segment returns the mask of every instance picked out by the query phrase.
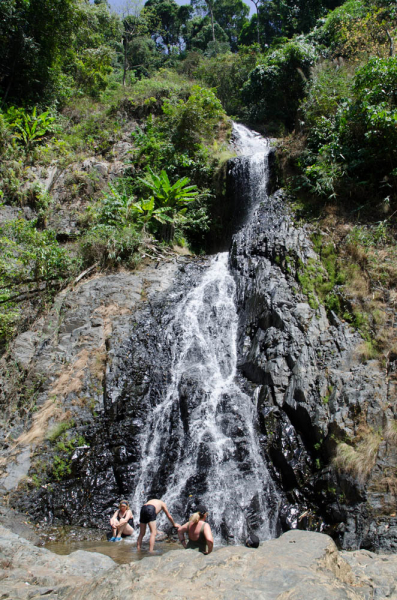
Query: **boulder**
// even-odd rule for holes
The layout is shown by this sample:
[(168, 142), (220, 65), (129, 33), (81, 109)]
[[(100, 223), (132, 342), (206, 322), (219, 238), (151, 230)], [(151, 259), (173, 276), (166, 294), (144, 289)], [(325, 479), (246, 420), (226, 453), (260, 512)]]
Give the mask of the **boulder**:
[[(66, 600), (150, 600), (158, 598), (162, 600), (188, 599), (225, 600), (251, 600), (255, 598), (262, 600), (316, 600), (324, 599), (353, 600), (379, 598), (377, 586), (379, 581), (379, 594), (387, 590), (390, 598), (396, 598), (396, 586), (392, 568), (395, 562), (388, 558), (384, 569), (380, 571), (377, 578), (356, 572), (345, 558), (341, 557), (333, 541), (327, 535), (292, 530), (277, 539), (264, 542), (257, 550), (243, 547), (221, 547), (207, 557), (190, 550), (172, 551), (160, 557), (146, 558), (139, 562), (120, 566), (114, 571), (105, 573), (77, 589), (70, 586), (60, 592), (59, 598)], [(356, 564), (354, 557), (351, 564)]]
[(50, 598), (58, 598), (58, 590), (67, 585), (76, 588), (93, 577), (115, 567), (114, 561), (110, 558), (101, 554), (83, 551), (78, 551), (66, 556), (57, 555), (46, 549), (37, 547), (30, 542), (0, 525), (0, 576), (2, 580), (1, 598), (20, 599), (30, 599), (43, 597)]

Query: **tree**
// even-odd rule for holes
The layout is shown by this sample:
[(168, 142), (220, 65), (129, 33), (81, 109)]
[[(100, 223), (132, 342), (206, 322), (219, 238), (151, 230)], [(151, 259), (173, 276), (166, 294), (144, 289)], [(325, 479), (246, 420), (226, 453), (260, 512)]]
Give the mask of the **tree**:
[(215, 42), (216, 40), (215, 34), (214, 15), (214, 4), (215, 0), (191, 0), (191, 4), (196, 10), (201, 11), (209, 15), (211, 24), (212, 37), (212, 41)]
[(134, 39), (141, 38), (147, 34), (149, 30), (148, 25), (148, 13), (143, 12), (143, 4), (141, 0), (127, 0), (122, 10), (122, 16), (123, 30), (122, 34), (123, 48), (123, 75), (122, 82), (125, 87), (126, 76), (131, 67), (128, 58), (130, 46)]
[(178, 18), (179, 12), (179, 8), (175, 0), (148, 0), (145, 4), (145, 10), (150, 10), (152, 26), (150, 28), (150, 34), (157, 39), (160, 38), (170, 54), (172, 46), (177, 45), (178, 41), (180, 23)]
[(259, 32), (258, 18), (257, 14), (253, 14), (250, 20), (245, 22), (242, 27), (239, 33), (238, 42), (238, 46), (250, 46), (253, 44), (257, 43)]
[(217, 22), (213, 25), (216, 32), (216, 40), (214, 43), (213, 38), (212, 27), (207, 16), (203, 19), (197, 18), (192, 20), (189, 30), (189, 37), (187, 40), (187, 49), (192, 50), (198, 49), (204, 52), (207, 48), (209, 43), (216, 45), (215, 44), (229, 41), (227, 35)]
[(216, 87), (218, 97), (221, 101), (224, 108), (228, 114), (244, 116), (244, 105), (241, 98), (241, 88), (247, 80), (250, 73), (261, 58), (259, 46), (256, 44), (249, 47), (240, 47), (237, 53), (228, 52), (217, 56), (208, 60), (202, 60), (200, 64), (195, 66), (195, 76), (206, 83), (210, 87)]
[(180, 47), (181, 52), (187, 45), (187, 40), (188, 24), (192, 17), (194, 10), (192, 6), (188, 5), (181, 5), (178, 10), (178, 15), (179, 31), (178, 40)]
[(318, 57), (314, 46), (297, 38), (284, 44), (272, 52), (268, 53), (262, 63), (255, 67), (251, 72), (248, 80), (243, 87), (242, 96), (247, 105), (250, 118), (255, 121), (263, 121), (267, 124), (271, 123), (284, 126), (291, 130), (294, 126), (296, 114), (299, 104), (305, 93), (306, 81), (310, 74), (310, 70)]
[(72, 80), (79, 93), (83, 92), (95, 97), (108, 86), (108, 76), (112, 70), (112, 65), (115, 61), (122, 29), (121, 21), (117, 15), (110, 12), (106, 1), (94, 5), (79, 1), (75, 15), (75, 26), (70, 46), (63, 55), (61, 66), (63, 73), (67, 74)]
[(260, 44), (260, 27), (259, 8), (260, 0), (251, 0), (255, 6), (256, 12), (256, 16), (257, 36), (257, 42), (259, 46)]
[(64, 53), (71, 44), (78, 5), (76, 0), (1, 0), (0, 5), (0, 89), (5, 103), (10, 97), (17, 98), (19, 102), (24, 99), (34, 102), (43, 100), (43, 96), (51, 94), (51, 84), (56, 76)]
[(295, 34), (307, 33), (313, 28), (320, 17), (325, 16), (328, 11), (333, 9), (344, 2), (341, 0), (259, 0), (258, 9), (258, 14), (260, 18), (259, 24), (261, 32), (267, 44), (270, 44), (273, 38), (283, 36), (290, 38)]
[(237, 51), (237, 45), (239, 33), (243, 26), (248, 21), (249, 7), (241, 0), (215, 0), (214, 5), (214, 17), (216, 21), (227, 35), (231, 46), (232, 50)]

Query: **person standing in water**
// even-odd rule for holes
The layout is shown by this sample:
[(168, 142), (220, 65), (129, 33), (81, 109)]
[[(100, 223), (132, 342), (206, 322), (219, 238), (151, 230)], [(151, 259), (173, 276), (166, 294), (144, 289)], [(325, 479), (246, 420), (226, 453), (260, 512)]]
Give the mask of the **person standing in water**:
[[(206, 521), (208, 515), (208, 511), (204, 505), (199, 505), (197, 508), (197, 512), (192, 515), (187, 523), (186, 523), (178, 529), (178, 536), (183, 546), (187, 549), (193, 549), (207, 555), (211, 553), (213, 549), (213, 538), (210, 526)], [(188, 533), (188, 541), (186, 544), (185, 533)]]
[(142, 541), (145, 534), (147, 525), (149, 526), (150, 533), (149, 548), (149, 552), (153, 552), (157, 530), (156, 523), (156, 519), (158, 514), (163, 510), (173, 527), (180, 528), (179, 524), (175, 522), (168, 510), (166, 504), (162, 501), (158, 499), (152, 499), (142, 506), (140, 513), (140, 531), (137, 542), (137, 549), (141, 550)]
[(120, 502), (118, 511), (117, 509), (113, 516), (110, 520), (110, 524), (112, 528), (113, 536), (109, 541), (114, 542), (121, 541), (122, 537), (130, 536), (133, 532), (133, 515), (131, 510), (130, 510), (128, 502), (124, 500)]

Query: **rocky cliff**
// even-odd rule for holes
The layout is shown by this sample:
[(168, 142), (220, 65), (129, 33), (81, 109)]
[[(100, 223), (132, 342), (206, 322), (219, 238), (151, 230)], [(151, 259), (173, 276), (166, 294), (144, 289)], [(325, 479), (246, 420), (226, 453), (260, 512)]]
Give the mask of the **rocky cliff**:
[[(250, 221), (234, 238), (231, 253), (231, 263), (237, 285), (237, 300), (240, 319), (240, 370), (256, 389), (259, 424), (263, 447), (268, 455), (286, 500), (281, 516), (283, 527), (328, 528), (344, 548), (385, 548), (393, 551), (396, 547), (395, 486), (394, 476), (397, 458), (395, 441), (396, 395), (395, 383), (377, 361), (360, 362), (357, 351), (362, 338), (332, 312), (327, 313), (319, 301), (310, 305), (299, 284), (298, 272), (304, 268), (308, 277), (316, 277), (313, 265), (319, 264), (308, 237), (308, 230), (295, 225), (282, 193), (278, 192), (260, 204)], [(356, 461), (337, 472), (332, 463), (338, 444), (354, 445), (358, 438), (362, 440)], [(359, 457), (365, 463), (360, 471)]]
[[(270, 510), (278, 516), (278, 532), (292, 528), (327, 530), (343, 548), (395, 549), (397, 541), (395, 468), (396, 464), (395, 385), (382, 366), (374, 361), (361, 362), (356, 352), (362, 338), (333, 314), (303, 294), (298, 275), (303, 270), (309, 278), (317, 260), (306, 229), (295, 225), (284, 195), (280, 191), (261, 203), (248, 223), (234, 237), (229, 261), (235, 281), (238, 316), (239, 384), (253, 400), (257, 412), (256, 429), (278, 496), (270, 500)], [(3, 408), (2, 493), (13, 503), (27, 511), (35, 520), (105, 527), (116, 498), (133, 492), (142, 457), (141, 432), (148, 417), (157, 405), (165, 386), (170, 383), (173, 354), (172, 340), (164, 334), (180, 300), (200, 281), (208, 266), (208, 259), (173, 258), (169, 263), (144, 267), (139, 271), (96, 276), (72, 286), (59, 295), (52, 310), (30, 330), (17, 337), (2, 362), (1, 399)], [(189, 426), (189, 403), (195, 383), (192, 378), (181, 380), (179, 406), (170, 414), (168, 446), (148, 493), (160, 496)], [(340, 443), (352, 450), (351, 462), (337, 469), (332, 460)], [(199, 475), (190, 483), (196, 496), (205, 492), (206, 480)], [(186, 518), (190, 508), (188, 491), (177, 508), (180, 518)]]

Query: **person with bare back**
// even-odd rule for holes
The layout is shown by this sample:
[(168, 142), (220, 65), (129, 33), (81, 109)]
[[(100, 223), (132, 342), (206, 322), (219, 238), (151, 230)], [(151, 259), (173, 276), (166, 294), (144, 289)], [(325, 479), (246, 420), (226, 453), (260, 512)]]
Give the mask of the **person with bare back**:
[(140, 513), (140, 531), (137, 543), (137, 549), (141, 550), (142, 541), (145, 534), (147, 525), (149, 525), (150, 533), (149, 548), (149, 552), (153, 552), (157, 530), (156, 523), (156, 517), (162, 510), (166, 515), (173, 527), (180, 528), (179, 524), (175, 522), (168, 510), (166, 504), (162, 501), (158, 499), (152, 499), (142, 506)]
[[(206, 521), (208, 515), (208, 511), (204, 505), (201, 504), (197, 506), (196, 511), (190, 518), (188, 522), (178, 528), (178, 537), (184, 548), (195, 550), (207, 555), (211, 553), (213, 549), (213, 537), (210, 525)], [(188, 536), (188, 542), (186, 542), (185, 535), (186, 533)]]

